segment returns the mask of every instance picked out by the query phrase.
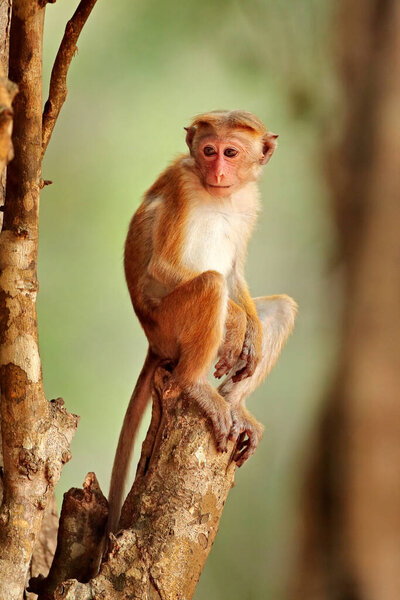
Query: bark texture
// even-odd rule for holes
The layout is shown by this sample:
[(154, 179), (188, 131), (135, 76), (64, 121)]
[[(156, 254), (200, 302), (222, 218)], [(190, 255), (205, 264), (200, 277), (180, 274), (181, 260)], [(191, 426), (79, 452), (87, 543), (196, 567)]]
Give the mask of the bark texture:
[(107, 554), (98, 576), (85, 585), (76, 581), (69, 581), (58, 587), (54, 596), (57, 600), (91, 598), (113, 600), (131, 598), (138, 600), (190, 600), (192, 596), (217, 532), (222, 511), (229, 491), (233, 485), (236, 467), (233, 458), (236, 448), (231, 441), (227, 453), (221, 454), (216, 451), (211, 425), (200, 412), (196, 403), (171, 386), (169, 373), (159, 367), (155, 376), (152, 420), (143, 448), (135, 481), (123, 508), (120, 524), (123, 530), (111, 537)]
[[(59, 521), (56, 500), (54, 491), (53, 491), (46, 508), (44, 512), (41, 528), (36, 543), (34, 547), (31, 561), (28, 572), (26, 583), (26, 589), (31, 578), (47, 576), (51, 567), (57, 544), (57, 534), (59, 525)], [(37, 600), (37, 596), (32, 593), (25, 591), (24, 599), (29, 600)]]
[(68, 413), (60, 399), (48, 403), (44, 396), (37, 336), (36, 307), (37, 283), (38, 212), (41, 166), (42, 46), (44, 9), (36, 1), (14, 0), (11, 20), (9, 76), (18, 86), (19, 91), (14, 102), (14, 125), (13, 138), (15, 157), (8, 169), (3, 227), (0, 237), (0, 369), (2, 443), (4, 467), (4, 495), (0, 513), (0, 576), (2, 596), (10, 600), (21, 600), (34, 546), (39, 534), (45, 509), (63, 465), (70, 458), (69, 445), (77, 424), (77, 417)]
[(340, 34), (339, 64), (343, 82), (345, 109), (345, 125), (340, 144), (329, 160), (335, 214), (345, 272), (345, 297), (341, 357), (335, 381), (317, 433), (304, 494), (303, 531), (300, 562), (291, 597), (324, 600), (395, 600), (400, 598), (400, 313), (400, 120), (400, 4), (395, 0), (375, 1), (356, 0), (351, 3), (342, 1), (337, 27)]
[[(8, 68), (9, 50), (9, 31), (11, 20), (11, 0), (0, 2), (0, 112), (12, 110), (11, 105), (12, 99), (9, 92)], [(6, 173), (5, 166), (7, 160), (11, 160), (13, 153), (11, 137), (12, 127), (3, 122), (3, 126), (0, 129), (0, 205), (2, 210), (4, 205)], [(4, 467), (1, 444), (1, 427), (0, 430), (0, 506), (3, 498), (3, 477)], [(2, 226), (3, 216), (3, 212), (0, 215), (0, 223)]]
[(9, 34), (10, 30), (11, 18), (12, 0), (3, 0), (0, 4), (0, 63), (2, 67), (4, 74), (7, 75), (8, 73), (9, 41)]
[(88, 473), (82, 489), (73, 488), (65, 494), (60, 519), (57, 548), (49, 574), (46, 578), (38, 577), (31, 579), (29, 589), (39, 595), (38, 600), (51, 600), (54, 591), (58, 584), (70, 578), (75, 577), (80, 581), (85, 582), (97, 574), (102, 556), (104, 530), (108, 514), (108, 504), (100, 489), (94, 473)]

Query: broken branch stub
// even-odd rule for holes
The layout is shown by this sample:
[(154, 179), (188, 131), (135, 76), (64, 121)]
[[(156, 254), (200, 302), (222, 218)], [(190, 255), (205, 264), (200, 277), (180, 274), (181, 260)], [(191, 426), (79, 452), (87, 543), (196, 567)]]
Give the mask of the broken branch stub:
[(28, 590), (39, 594), (38, 600), (50, 600), (57, 585), (66, 580), (73, 578), (85, 583), (98, 572), (102, 554), (104, 531), (108, 514), (108, 503), (101, 491), (95, 473), (89, 473), (86, 477), (82, 489), (72, 488), (64, 494), (64, 499), (61, 514), (55, 556), (47, 578), (39, 577), (32, 578)]

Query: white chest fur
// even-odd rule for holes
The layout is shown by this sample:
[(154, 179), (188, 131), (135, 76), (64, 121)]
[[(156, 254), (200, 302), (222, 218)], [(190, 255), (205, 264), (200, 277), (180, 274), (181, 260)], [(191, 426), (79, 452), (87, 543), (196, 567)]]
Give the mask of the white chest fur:
[(218, 271), (225, 276), (229, 275), (240, 247), (246, 245), (256, 217), (258, 206), (258, 198), (255, 186), (248, 186), (230, 198), (222, 199), (217, 198), (210, 200), (209, 196), (205, 202), (201, 198), (193, 202), (189, 211), (183, 247), (182, 259), (185, 266), (199, 272), (210, 270)]

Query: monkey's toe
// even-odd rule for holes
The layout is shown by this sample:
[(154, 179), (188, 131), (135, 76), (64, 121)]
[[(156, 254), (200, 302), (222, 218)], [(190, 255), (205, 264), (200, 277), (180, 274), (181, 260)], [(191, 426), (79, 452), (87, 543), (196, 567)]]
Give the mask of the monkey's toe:
[(254, 453), (263, 434), (264, 427), (258, 422), (242, 407), (236, 407), (231, 409), (232, 419), (232, 426), (229, 435), (229, 439), (236, 441), (236, 449), (233, 460), (235, 461), (238, 467), (242, 466)]
[(221, 358), (216, 364), (215, 366), (214, 377), (219, 379), (224, 375), (228, 373), (230, 368), (229, 367), (224, 358)]
[(232, 426), (232, 419), (230, 411), (227, 402), (222, 409), (220, 408), (212, 420), (217, 445), (217, 449), (221, 452), (227, 452), (227, 444), (229, 436)]
[(232, 425), (232, 419), (230, 407), (224, 398), (213, 388), (207, 383), (207, 394), (198, 397), (199, 404), (207, 417), (211, 420), (212, 425), (217, 448), (218, 451), (223, 452), (227, 451), (227, 444), (228, 438)]

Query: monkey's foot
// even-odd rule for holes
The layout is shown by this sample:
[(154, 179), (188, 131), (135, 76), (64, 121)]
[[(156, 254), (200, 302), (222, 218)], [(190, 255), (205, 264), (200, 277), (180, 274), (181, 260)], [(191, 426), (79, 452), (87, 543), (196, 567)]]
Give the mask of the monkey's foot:
[(217, 449), (222, 452), (226, 452), (227, 448), (227, 442), (233, 425), (230, 406), (225, 400), (208, 382), (195, 384), (188, 391), (196, 400), (206, 416), (210, 418), (212, 423), (216, 441)]
[(232, 421), (232, 427), (228, 438), (236, 442), (236, 447), (233, 459), (236, 463), (238, 467), (242, 466), (254, 453), (263, 434), (264, 429), (263, 425), (256, 420), (244, 407), (240, 406), (231, 407)]

